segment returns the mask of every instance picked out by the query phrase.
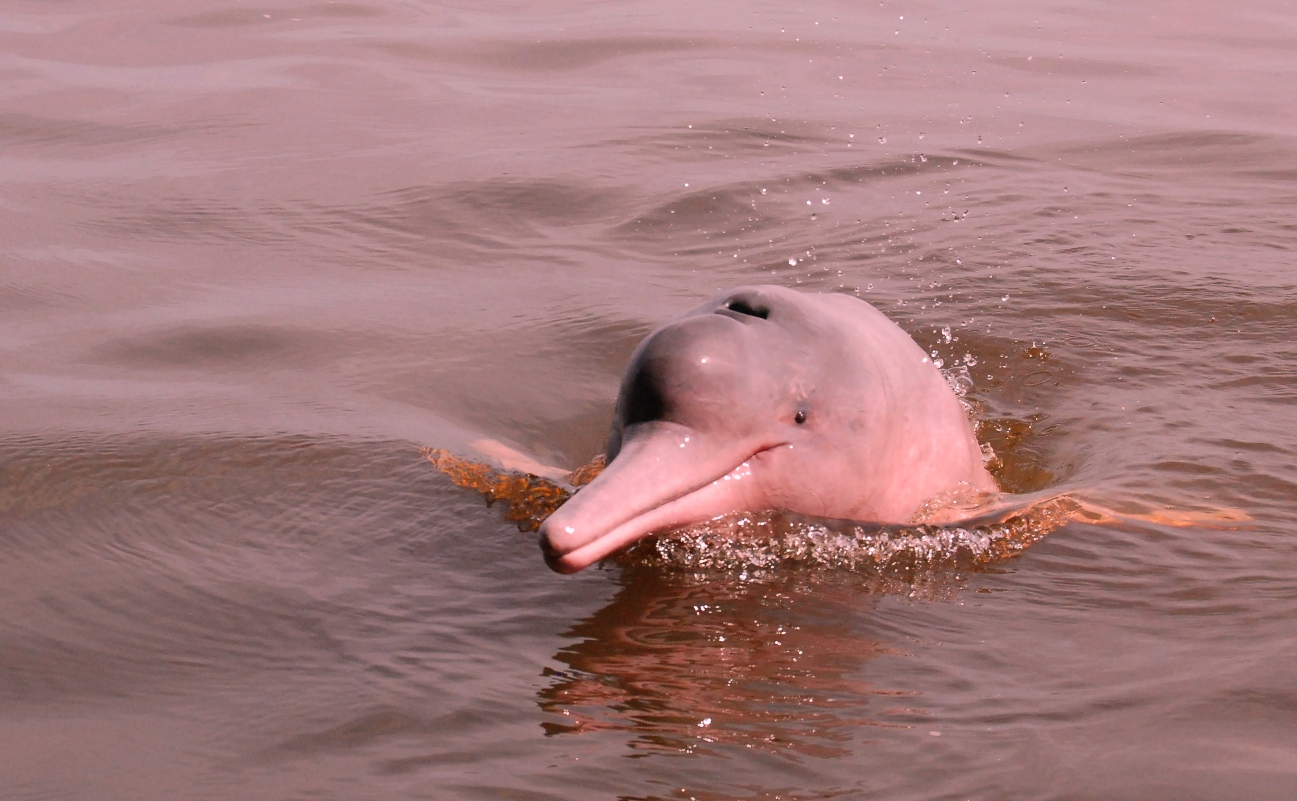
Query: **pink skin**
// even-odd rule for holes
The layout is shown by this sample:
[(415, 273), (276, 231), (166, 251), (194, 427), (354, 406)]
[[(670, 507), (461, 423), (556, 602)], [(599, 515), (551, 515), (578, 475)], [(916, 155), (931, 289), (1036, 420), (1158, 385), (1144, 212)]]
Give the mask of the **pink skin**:
[(981, 451), (960, 403), (924, 352), (900, 329), (863, 301), (844, 295), (811, 295), (764, 285), (726, 293), (647, 337), (633, 356), (618, 399), (605, 471), (546, 520), (540, 531), (547, 563), (558, 572), (573, 573), (656, 531), (745, 510), (782, 509), (816, 516), (884, 523), (905, 523), (925, 500), (962, 487), (992, 492), (997, 489), (982, 465)]
[[(669, 422), (647, 422), (635, 427), (639, 429), (596, 482), (608, 476), (594, 492), (580, 491), (545, 522), (542, 541), (549, 565), (558, 572), (572, 573), (615, 552), (654, 531), (749, 508), (766, 508), (757, 476), (763, 470), (769, 449), (753, 451), (742, 445), (712, 448), (698, 432)], [(623, 504), (608, 501), (622, 495), (625, 487), (632, 488)], [(785, 443), (772, 443), (771, 448), (786, 447)], [(633, 491), (651, 486), (653, 492)]]

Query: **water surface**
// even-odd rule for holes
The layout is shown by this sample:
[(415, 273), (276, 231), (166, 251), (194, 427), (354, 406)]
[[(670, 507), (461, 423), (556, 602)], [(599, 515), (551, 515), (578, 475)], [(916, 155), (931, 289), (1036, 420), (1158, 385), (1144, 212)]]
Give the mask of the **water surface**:
[[(491, 799), (1287, 799), (1297, 796), (1297, 467), (1297, 59), (1297, 12), (1289, 2), (1202, 3), (420, 3), (387, 1), (305, 4), (19, 0), (0, 11), (0, 760), (0, 795), (14, 799), (436, 798)], [(1254, 519), (1246, 528), (1068, 524), (1009, 562), (897, 581), (859, 570), (793, 563), (763, 571), (677, 570), (631, 560), (565, 578), (548, 573), (530, 536), (428, 465), (418, 448), (465, 449), (483, 435), (571, 468), (600, 452), (623, 362), (641, 336), (716, 291), (753, 281), (859, 294), (897, 320), (963, 384), (1007, 490), (1075, 492), (1131, 513), (1241, 508)]]

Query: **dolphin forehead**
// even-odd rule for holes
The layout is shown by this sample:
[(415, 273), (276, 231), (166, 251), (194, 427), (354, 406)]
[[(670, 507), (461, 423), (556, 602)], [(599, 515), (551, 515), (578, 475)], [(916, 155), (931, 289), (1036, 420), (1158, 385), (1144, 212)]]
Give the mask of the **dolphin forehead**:
[(908, 341), (908, 336), (872, 306), (852, 295), (836, 293), (809, 294), (774, 285), (755, 285), (738, 288), (714, 297), (690, 312), (687, 317), (715, 316), (727, 317), (743, 324), (753, 358), (748, 366), (771, 382), (779, 379), (796, 394), (818, 387), (820, 393), (853, 393), (877, 378), (878, 358), (892, 349), (885, 344), (872, 341), (881, 332), (886, 339), (893, 333)]
[(877, 408), (885, 388), (895, 383), (897, 360), (918, 362), (923, 355), (908, 336), (867, 302), (846, 294), (808, 294), (773, 285), (744, 286), (716, 296), (676, 320), (655, 330), (637, 348), (622, 382), (608, 448), (610, 459), (618, 452), (625, 427), (643, 422), (666, 420), (717, 432), (760, 434), (787, 415), (792, 420), (794, 404), (822, 419), (825, 414), (853, 418)]
[[(619, 415), (627, 424), (655, 418), (644, 415), (677, 407), (741, 400), (741, 405), (728, 409), (730, 415), (762, 411), (832, 373), (850, 349), (851, 337), (844, 337), (835, 316), (842, 313), (834, 304), (823, 302), (824, 296), (808, 295), (775, 285), (758, 285), (739, 288), (717, 296), (650, 334), (637, 348), (622, 382)], [(873, 308), (853, 297), (842, 296), (864, 310)], [(651, 399), (651, 410), (638, 401)]]
[(623, 425), (665, 419), (687, 424), (698, 424), (702, 419), (714, 418), (727, 419), (733, 416), (741, 398), (747, 396), (752, 375), (750, 335), (738, 322), (722, 315), (697, 315), (687, 317), (660, 328), (644, 340), (633, 355), (623, 380), (617, 407), (618, 422)]
[(877, 315), (885, 325), (892, 325), (870, 305), (851, 295), (831, 294), (809, 294), (773, 285), (753, 285), (739, 288), (714, 297), (688, 313), (685, 318), (711, 316), (726, 317), (740, 323), (749, 339), (751, 350), (769, 373), (781, 369), (804, 375), (838, 372), (832, 366), (842, 358), (855, 358), (858, 354), (859, 326), (870, 325), (869, 314)]
[(811, 372), (823, 372), (840, 380), (850, 374), (877, 379), (898, 369), (902, 372), (931, 371), (931, 367), (921, 367), (925, 354), (907, 333), (875, 307), (855, 295), (844, 293), (805, 293), (775, 285), (753, 285), (739, 288), (714, 297), (688, 313), (692, 315), (715, 314), (729, 316), (749, 324), (749, 328), (763, 340), (762, 349), (772, 349), (772, 343), (779, 343), (789, 356)]

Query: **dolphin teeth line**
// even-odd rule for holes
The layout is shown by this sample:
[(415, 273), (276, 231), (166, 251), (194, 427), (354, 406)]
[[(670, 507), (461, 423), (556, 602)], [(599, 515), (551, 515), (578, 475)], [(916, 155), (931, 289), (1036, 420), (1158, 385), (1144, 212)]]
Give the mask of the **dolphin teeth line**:
[(688, 497), (717, 482), (724, 480), (744, 465), (748, 464), (762, 454), (787, 445), (787, 442), (780, 442), (772, 445), (761, 447), (721, 474), (706, 480), (676, 495), (664, 498), (659, 502), (635, 511), (612, 524), (600, 535), (576, 547), (564, 552), (553, 551), (553, 554), (560, 557), (573, 553), (598, 541), (626, 525), (667, 505)]

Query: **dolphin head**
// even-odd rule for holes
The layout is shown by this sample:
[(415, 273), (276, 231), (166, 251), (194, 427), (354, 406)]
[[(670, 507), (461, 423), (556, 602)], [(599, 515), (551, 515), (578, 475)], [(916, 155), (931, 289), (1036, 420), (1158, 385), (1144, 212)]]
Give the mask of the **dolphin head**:
[[(541, 543), (548, 565), (560, 572), (574, 572), (653, 532), (743, 510), (783, 509), (824, 517), (901, 521), (922, 499), (896, 498), (890, 474), (910, 410), (892, 401), (897, 392), (946, 393), (966, 431), (969, 425), (949, 388), (910, 337), (866, 303), (846, 295), (808, 295), (779, 287), (760, 285), (725, 293), (650, 334), (633, 353), (619, 392), (606, 453), (607, 468), (541, 524)], [(923, 387), (911, 387), (910, 372), (918, 376)], [(907, 371), (893, 369), (898, 360), (906, 361)], [(915, 404), (922, 416), (925, 402)]]

